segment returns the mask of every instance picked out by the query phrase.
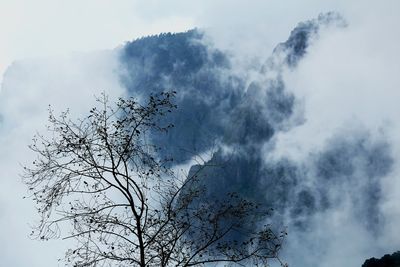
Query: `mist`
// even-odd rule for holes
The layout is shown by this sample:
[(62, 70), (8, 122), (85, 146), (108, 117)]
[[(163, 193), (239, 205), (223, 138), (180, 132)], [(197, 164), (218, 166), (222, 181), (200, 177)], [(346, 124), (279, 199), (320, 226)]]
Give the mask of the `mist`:
[(23, 172), (22, 166), (30, 164), (35, 158), (27, 146), (32, 143), (33, 135), (39, 132), (44, 132), (47, 123), (49, 104), (56, 114), (70, 108), (72, 118), (83, 117), (95, 103), (95, 97), (105, 92), (112, 100), (124, 95), (124, 89), (119, 85), (118, 74), (118, 57), (115, 51), (103, 51), (90, 53), (79, 53), (63, 57), (56, 57), (14, 62), (7, 70), (3, 83), (0, 102), (1, 123), (0, 128), (0, 141), (1, 145), (0, 162), (2, 173), (0, 196), (0, 236), (4, 245), (0, 253), (1, 265), (8, 266), (57, 266), (58, 259), (63, 257), (62, 253), (70, 243), (68, 241), (60, 242), (51, 241), (47, 244), (30, 239), (31, 226), (39, 219), (34, 208), (33, 203), (24, 197), (29, 195), (27, 189), (22, 183), (21, 176)]
[[(96, 32), (96, 42), (86, 39), (84, 31), (68, 36), (71, 40), (52, 40), (48, 53), (39, 43), (49, 37), (39, 37), (30, 51), (25, 53), (22, 43), (11, 49), (12, 43), (3, 46), (6, 60), (0, 61), (0, 70), (7, 68), (3, 75), (0, 99), (0, 140), (1, 144), (0, 163), (3, 171), (0, 192), (0, 238), (6, 246), (0, 252), (2, 263), (8, 266), (59, 266), (57, 260), (68, 245), (63, 241), (39, 242), (28, 238), (31, 223), (37, 218), (31, 202), (23, 198), (26, 191), (20, 180), (21, 165), (34, 160), (27, 147), (36, 131), (45, 130), (49, 104), (58, 112), (70, 108), (73, 117), (84, 116), (95, 103), (94, 96), (106, 91), (111, 100), (121, 96), (142, 96), (152, 91), (176, 89), (178, 109), (170, 118), (177, 127), (166, 136), (153, 136), (153, 141), (170, 144), (164, 152), (173, 156), (179, 166), (196, 167), (191, 161), (193, 154), (208, 154), (207, 163), (229, 162), (225, 171), (213, 171), (205, 175), (204, 184), (210, 189), (205, 197), (217, 197), (231, 189), (276, 210), (270, 220), (287, 228), (288, 236), (283, 245), (281, 258), (293, 266), (361, 266), (365, 259), (400, 250), (398, 227), (400, 223), (400, 125), (398, 103), (400, 96), (400, 56), (397, 50), (400, 44), (399, 19), (396, 11), (400, 8), (398, 2), (326, 1), (286, 2), (280, 5), (269, 1), (254, 1), (251, 5), (243, 1), (209, 1), (190, 3), (151, 1), (147, 3), (122, 4), (125, 19), (120, 21), (110, 15), (109, 20), (114, 22), (107, 32), (110, 38), (102, 32), (103, 24), (86, 24), (86, 32)], [(134, 40), (138, 37), (163, 32), (181, 32)], [(60, 28), (71, 29), (68, 20), (59, 19)], [(46, 32), (49, 36), (56, 31), (49, 28)], [(36, 7), (48, 16), (52, 13)], [(105, 1), (101, 7), (111, 7)], [(19, 250), (27, 251), (19, 257)], [(116, 35), (111, 31), (120, 28)], [(82, 10), (91, 10), (89, 5)]]

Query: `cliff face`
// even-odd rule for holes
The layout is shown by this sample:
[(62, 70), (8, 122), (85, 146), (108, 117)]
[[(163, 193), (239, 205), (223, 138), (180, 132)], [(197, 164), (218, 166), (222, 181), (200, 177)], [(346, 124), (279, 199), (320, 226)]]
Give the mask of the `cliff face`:
[[(229, 192), (238, 192), (243, 196), (275, 210), (265, 222), (288, 227), (287, 255), (292, 256), (296, 266), (317, 266), (330, 251), (326, 249), (339, 232), (343, 231), (345, 238), (355, 230), (357, 235), (374, 239), (381, 233), (384, 220), (379, 207), (385, 197), (381, 182), (393, 169), (394, 162), (389, 141), (371, 136), (368, 128), (354, 132), (337, 130), (322, 146), (314, 149), (299, 160), (288, 157), (272, 158), (278, 136), (295, 134), (298, 129), (307, 122), (302, 107), (304, 99), (299, 99), (295, 93), (298, 88), (290, 88), (285, 78), (285, 73), (297, 70), (305, 60), (325, 28), (332, 26), (344, 26), (343, 20), (335, 13), (328, 13), (315, 19), (300, 23), (292, 30), (287, 39), (278, 44), (266, 61), (243, 68), (240, 74), (230, 53), (216, 49), (205, 42), (203, 32), (196, 30), (173, 34), (169, 33), (138, 39), (108, 53), (112, 61), (107, 57), (99, 61), (99, 55), (93, 55), (88, 64), (82, 68), (81, 55), (69, 59), (72, 65), (57, 62), (28, 64), (20, 62), (11, 67), (4, 80), (3, 91), (7, 93), (34, 94), (38, 87), (50, 91), (59, 87), (62, 82), (69, 81), (61, 88), (93, 86), (99, 88), (112, 87), (118, 83), (128, 95), (144, 99), (148, 93), (169, 90), (177, 91), (176, 103), (179, 108), (166, 119), (176, 126), (166, 134), (151, 134), (152, 141), (163, 147), (159, 155), (173, 157), (175, 166), (190, 164), (193, 155), (206, 155), (204, 163), (222, 167), (203, 170), (201, 182), (207, 190), (202, 199), (221, 199)], [(12, 107), (11, 101), (8, 108), (4, 102), (4, 109), (14, 111), (26, 110), (26, 118), (30, 118), (32, 112), (29, 107)], [(106, 83), (107, 79), (98, 79), (117, 72), (117, 81)], [(58, 89), (62, 96), (77, 98), (65, 89)], [(81, 101), (87, 101), (93, 94), (88, 93), (80, 96)], [(321, 252), (311, 257), (297, 257), (311, 252)], [(358, 264), (367, 256), (363, 255), (352, 261)], [(343, 225), (350, 217), (354, 225)], [(312, 147), (314, 135), (307, 136)], [(192, 165), (192, 173), (199, 166)], [(373, 258), (365, 263), (374, 264)], [(69, 83), (75, 79), (83, 82)], [(325, 225), (337, 227), (332, 229)], [(350, 239), (349, 246), (353, 247)]]
[[(266, 160), (272, 152), (276, 138), (280, 133), (293, 131), (304, 123), (300, 109), (301, 100), (295, 98), (294, 88), (288, 88), (284, 78), (285, 71), (293, 71), (300, 65), (324, 29), (332, 25), (343, 27), (346, 23), (334, 13), (329, 13), (312, 20), (300, 23), (289, 35), (286, 41), (279, 43), (265, 62), (243, 73), (238, 74), (229, 53), (207, 46), (203, 41), (203, 33), (197, 30), (175, 34), (165, 34), (140, 39), (129, 43), (122, 49), (121, 62), (125, 70), (120, 78), (131, 94), (140, 96), (153, 91), (176, 90), (178, 110), (168, 118), (175, 126), (168, 134), (152, 136), (154, 142), (166, 145), (162, 153), (172, 156), (177, 164), (186, 164), (192, 156), (208, 153), (205, 164), (221, 166), (221, 168), (206, 169), (202, 172), (201, 184), (208, 189), (201, 198), (221, 200), (227, 192), (239, 192), (243, 196), (275, 210), (267, 221), (276, 225), (285, 225), (289, 227), (289, 239), (297, 233), (298, 244), (306, 244), (310, 250), (320, 250), (315, 245), (329, 243), (325, 236), (331, 229), (322, 230), (318, 235), (313, 235), (315, 219), (334, 212), (340, 207), (346, 207), (363, 230), (375, 236), (381, 232), (382, 218), (379, 208), (383, 196), (380, 182), (393, 168), (390, 146), (385, 139), (373, 139), (367, 129), (352, 133), (345, 132), (332, 134), (332, 138), (321, 148), (308, 155), (304, 155), (304, 161), (282, 158), (275, 160)], [(296, 259), (296, 266), (312, 266), (320, 258), (306, 259)], [(199, 167), (192, 166), (192, 173)], [(359, 258), (351, 262), (361, 262)], [(256, 72), (258, 78), (252, 78)]]

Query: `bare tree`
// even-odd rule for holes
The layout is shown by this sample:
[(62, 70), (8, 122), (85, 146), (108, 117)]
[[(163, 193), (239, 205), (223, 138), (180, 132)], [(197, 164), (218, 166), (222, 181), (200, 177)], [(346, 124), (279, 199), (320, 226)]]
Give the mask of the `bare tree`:
[(266, 265), (269, 259), (276, 258), (285, 233), (274, 234), (269, 225), (257, 226), (259, 221), (264, 220), (268, 213), (252, 202), (242, 198), (236, 193), (227, 194), (224, 202), (206, 201), (199, 198), (206, 188), (200, 186), (201, 171), (212, 166), (203, 165), (186, 176), (176, 174), (171, 170), (172, 158), (161, 158), (159, 152), (161, 148), (151, 143), (151, 133), (168, 131), (173, 125), (165, 123), (165, 115), (177, 107), (173, 103), (174, 91), (151, 95), (144, 105), (132, 98), (120, 99), (112, 108), (105, 94), (98, 100), (99, 106), (92, 109), (87, 117), (75, 121), (71, 120), (68, 110), (57, 117), (50, 108), (48, 134), (36, 135), (30, 148), (38, 155), (31, 167), (25, 167), (24, 181), (29, 187), (30, 195), (35, 201), (40, 220), (32, 232), (32, 237), (44, 240), (55, 238), (74, 239), (77, 245), (65, 253), (66, 265), (81, 266), (193, 266), (211, 263)]

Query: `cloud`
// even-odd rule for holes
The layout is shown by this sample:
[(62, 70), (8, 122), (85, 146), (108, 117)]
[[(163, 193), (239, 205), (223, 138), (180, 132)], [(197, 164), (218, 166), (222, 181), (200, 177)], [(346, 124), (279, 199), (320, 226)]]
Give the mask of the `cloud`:
[[(320, 261), (340, 265), (339, 256), (346, 252), (337, 246), (339, 241), (331, 236), (335, 233), (329, 230), (323, 235), (320, 229), (326, 229), (331, 217), (338, 223), (348, 219), (350, 228), (344, 228), (341, 234), (345, 237), (356, 228), (360, 228), (353, 240), (371, 240), (383, 231), (380, 207), (382, 203), (381, 180), (393, 170), (393, 160), (389, 142), (384, 134), (374, 135), (368, 127), (349, 127), (345, 124), (322, 132), (321, 138), (313, 139), (316, 134), (308, 131), (299, 136), (297, 129), (312, 127), (309, 123), (310, 115), (308, 111), (314, 93), (306, 97), (293, 89), (297, 83), (291, 80), (291, 75), (296, 76), (313, 54), (313, 50), (323, 38), (325, 34), (346, 31), (343, 19), (335, 13), (328, 13), (312, 20), (300, 23), (291, 33), (288, 39), (277, 46), (271, 57), (259, 66), (248, 69), (235, 66), (230, 55), (239, 51), (221, 52), (212, 45), (205, 50), (204, 44), (208, 45), (211, 40), (198, 42), (203, 35), (195, 31), (173, 35), (169, 34), (152, 37), (128, 44), (121, 57), (127, 71), (124, 76), (125, 84), (132, 94), (141, 94), (149, 89), (162, 90), (172, 87), (178, 91), (177, 103), (180, 111), (172, 118), (176, 126), (168, 135), (156, 140), (162, 144), (167, 143), (169, 152), (178, 157), (178, 162), (185, 162), (185, 156), (178, 149), (182, 147), (200, 153), (215, 145), (223, 147), (214, 154), (208, 163), (215, 165), (225, 162), (221, 170), (205, 171), (202, 183), (209, 189), (204, 198), (218, 198), (232, 190), (276, 210), (273, 220), (276, 224), (283, 223), (289, 226), (288, 245), (285, 254), (289, 262), (297, 262), (302, 266), (315, 265)], [(301, 244), (311, 252), (316, 241), (333, 250), (317, 251), (313, 259), (295, 260), (303, 249), (295, 245)], [(351, 251), (354, 255), (352, 262), (361, 261), (375, 250), (353, 241)], [(320, 117), (321, 111), (314, 110), (311, 115), (316, 117), (322, 128), (330, 118)], [(222, 149), (227, 147), (235, 153), (226, 156)], [(335, 118), (334, 108), (327, 113)], [(296, 138), (302, 138), (296, 148)]]
[(27, 0), (5, 0), (0, 2), (0, 35), (2, 39), (0, 46), (0, 83), (5, 69), (13, 60), (46, 56), (63, 55), (76, 51), (86, 51), (113, 48), (131, 39), (151, 34), (168, 31), (182, 31), (194, 27), (193, 21), (189, 15), (176, 13), (169, 16), (165, 15), (161, 12), (157, 14), (157, 19), (150, 20), (140, 14), (141, 10), (138, 6), (142, 1), (123, 0), (119, 1), (99, 0), (80, 1), (74, 0), (65, 2), (45, 0), (39, 0), (34, 2)]
[(118, 51), (101, 51), (103, 52), (80, 53), (63, 57), (44, 58), (39, 60), (32, 60), (18, 61), (8, 68), (2, 88), (0, 102), (0, 111), (2, 118), (0, 129), (0, 144), (2, 148), (0, 152), (0, 165), (2, 170), (0, 196), (0, 234), (3, 244), (8, 244), (0, 251), (1, 265), (18, 267), (31, 266), (56, 266), (58, 258), (62, 258), (68, 242), (52, 242), (48, 244), (29, 239), (30, 227), (38, 218), (31, 200), (22, 198), (28, 193), (20, 178), (22, 171), (21, 164), (28, 164), (34, 157), (27, 147), (36, 131), (44, 131), (48, 115), (47, 108), (50, 103), (57, 114), (69, 107), (74, 117), (79, 117), (86, 113), (94, 104), (94, 97), (104, 91), (113, 99), (124, 94), (124, 89), (119, 85), (118, 64)]
[[(301, 266), (341, 266), (361, 264), (365, 258), (396, 249), (399, 245), (399, 240), (393, 237), (399, 214), (397, 205), (399, 188), (398, 169), (398, 125), (396, 106), (398, 79), (395, 74), (399, 67), (395, 47), (399, 40), (394, 32), (396, 20), (383, 18), (376, 26), (376, 21), (370, 21), (370, 12), (347, 17), (348, 24), (346, 28), (324, 26), (322, 22), (331, 15), (298, 25), (286, 43), (278, 47), (271, 58), (255, 60), (260, 50), (252, 50), (239, 46), (233, 48), (228, 45), (231, 40), (242, 40), (231, 37), (214, 35), (206, 30), (204, 44), (209, 46), (208, 54), (220, 51), (229, 63), (220, 65), (204, 60), (200, 65), (200, 69), (190, 70), (189, 81), (178, 80), (180, 67), (171, 70), (160, 68), (156, 73), (162, 77), (156, 84), (163, 88), (166, 76), (168, 83), (186, 96), (178, 102), (182, 112), (193, 119), (185, 120), (178, 114), (176, 120), (185, 123), (175, 130), (195, 143), (202, 135), (190, 133), (185, 129), (201, 115), (201, 122), (195, 129), (209, 133), (205, 136), (221, 143), (235, 153), (222, 171), (206, 173), (204, 182), (209, 188), (209, 196), (221, 195), (228, 190), (238, 191), (276, 209), (276, 220), (282, 220), (289, 228), (289, 235), (284, 253), (289, 262)], [(209, 78), (207, 86), (192, 86), (192, 82), (206, 72)], [(226, 156), (220, 150), (211, 158), (210, 163), (223, 162)], [(154, 66), (160, 66), (165, 58), (154, 56)], [(164, 37), (171, 43), (159, 47), (175, 47), (173, 37)], [(185, 140), (172, 134), (167, 143)], [(235, 83), (221, 87), (220, 81), (235, 81)], [(129, 89), (134, 92), (137, 85), (130, 84)], [(177, 63), (187, 64), (184, 59), (177, 59)], [(343, 21), (339, 19), (337, 26), (344, 26)], [(205, 95), (215, 101), (205, 101)], [(351, 15), (354, 10), (349, 9), (346, 13)], [(386, 9), (376, 8), (380, 12)], [(157, 48), (157, 42), (151, 50)]]
[[(288, 254), (301, 266), (341, 266), (360, 265), (368, 254), (378, 256), (397, 250), (400, 245), (400, 240), (395, 237), (394, 225), (399, 225), (399, 193), (399, 123), (396, 99), (399, 99), (398, 87), (400, 83), (397, 73), (400, 68), (397, 49), (400, 39), (396, 30), (399, 21), (393, 17), (390, 8), (394, 8), (393, 2), (386, 6), (377, 6), (374, 13), (369, 9), (363, 14), (348, 17), (349, 25), (345, 30), (332, 29), (321, 33), (317, 41), (309, 48), (308, 53), (295, 70), (287, 71), (284, 77), (287, 87), (303, 105), (299, 105), (304, 112), (304, 122), (286, 132), (280, 132), (274, 138), (274, 152), (268, 151), (267, 160), (271, 161), (281, 158), (288, 158), (296, 162), (300, 162), (312, 178), (315, 165), (319, 166), (331, 149), (350, 148), (361, 141), (373, 146), (382, 144), (387, 148), (352, 154), (336, 153), (327, 161), (335, 172), (345, 170), (344, 166), (350, 162), (357, 171), (353, 174), (343, 175), (352, 179), (342, 188), (333, 186), (325, 181), (316, 179), (313, 186), (326, 188), (330, 195), (336, 195), (340, 200), (331, 208), (321, 214), (317, 214), (311, 221), (311, 230), (304, 233), (294, 231), (289, 238)], [(325, 251), (312, 246), (305, 251), (300, 248), (312, 244), (324, 244)], [(378, 179), (367, 179), (375, 171), (381, 172)], [(380, 157), (373, 159), (359, 160), (369, 154)], [(375, 218), (376, 227), (368, 226), (368, 220)], [(314, 251), (313, 255), (309, 258), (302, 257), (308, 251)], [(364, 218), (360, 212), (360, 206), (367, 211)], [(342, 174), (336, 172), (334, 176), (337, 181)], [(385, 173), (381, 167), (385, 165), (390, 166)], [(311, 161), (313, 157), (319, 158), (319, 163)], [(337, 140), (346, 140), (344, 147)], [(365, 199), (361, 198), (363, 191), (367, 194)], [(379, 233), (375, 234), (373, 228), (377, 229)], [(265, 150), (271, 149), (270, 144)]]
[[(26, 162), (32, 158), (25, 148), (35, 131), (43, 127), (46, 119), (46, 107), (50, 102), (58, 111), (70, 106), (77, 117), (92, 105), (93, 94), (105, 90), (114, 96), (153, 86), (159, 89), (175, 87), (184, 95), (179, 101), (180, 110), (187, 111), (184, 116), (174, 116), (178, 131), (168, 137), (168, 142), (177, 142), (177, 148), (191, 144), (194, 149), (215, 146), (222, 149), (211, 160), (223, 159), (225, 151), (235, 151), (230, 172), (212, 174), (225, 177), (228, 185), (234, 177), (238, 182), (234, 185), (245, 191), (255, 185), (260, 189), (254, 196), (269, 205), (278, 205), (276, 216), (290, 227), (284, 257), (298, 266), (338, 266), (361, 265), (364, 259), (397, 250), (400, 242), (395, 233), (400, 222), (399, 189), (400, 128), (397, 105), (399, 80), (398, 76), (399, 64), (398, 2), (356, 1), (288, 1), (284, 2), (264, 1), (221, 1), (183, 2), (176, 0), (167, 2), (151, 1), (146, 4), (138, 1), (98, 1), (58, 3), (43, 0), (39, 3), (7, 2), (1, 17), (0, 31), (9, 37), (0, 49), (3, 67), (17, 57), (32, 57), (62, 53), (67, 51), (110, 48), (139, 36), (166, 31), (180, 31), (195, 26), (203, 27), (205, 35), (194, 42), (184, 34), (180, 41), (154, 36), (155, 44), (147, 52), (134, 47), (128, 67), (130, 78), (119, 85), (121, 76), (127, 76), (125, 63), (117, 52), (78, 54), (15, 62), (8, 70), (2, 85), (1, 112), (3, 117), (0, 141), (3, 147), (0, 156), (3, 173), (0, 202), (1, 234), (4, 243), (17, 244), (30, 254), (17, 258), (14, 252), (6, 249), (0, 252), (3, 261), (12, 266), (54, 266), (63, 245), (52, 245), (52, 253), (44, 253), (50, 246), (46, 243), (42, 247), (26, 239), (27, 225), (34, 215), (31, 204), (20, 200), (25, 190), (17, 177), (20, 169), (18, 162)], [(304, 52), (291, 68), (284, 59), (296, 46), (289, 46), (271, 56), (276, 45), (287, 39), (289, 33), (297, 23), (315, 17), (322, 11), (339, 10), (349, 24), (347, 28), (326, 27), (308, 37)], [(141, 52), (146, 55), (146, 64), (139, 63)], [(217, 180), (213, 180), (214, 190), (219, 189)]]

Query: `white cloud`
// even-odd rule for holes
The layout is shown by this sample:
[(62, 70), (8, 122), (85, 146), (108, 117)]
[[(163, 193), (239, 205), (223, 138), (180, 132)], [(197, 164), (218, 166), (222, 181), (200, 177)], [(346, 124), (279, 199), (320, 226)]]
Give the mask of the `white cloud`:
[(150, 20), (140, 14), (141, 10), (140, 6), (141, 1), (121, 0), (117, 1), (103, 0), (94, 0), (80, 1), (76, 0), (64, 1), (39, 0), (35, 1), (25, 0), (1, 0), (0, 5), (0, 76), (4, 72), (6, 67), (15, 59), (63, 54), (73, 51), (86, 51), (112, 48), (132, 39), (147, 35), (168, 31), (182, 31), (194, 27), (192, 17), (177, 13), (169, 15), (158, 14), (156, 19)]
[(386, 13), (374, 15), (383, 18), (382, 20), (370, 20), (368, 14), (357, 19), (345, 29), (333, 29), (323, 32), (318, 41), (310, 47), (308, 54), (295, 71), (287, 71), (285, 78), (288, 88), (300, 99), (305, 103), (305, 117), (307, 122), (293, 131), (281, 135), (278, 139), (278, 146), (297, 149), (291, 144), (295, 144), (302, 153), (311, 149), (310, 144), (314, 147), (320, 145), (343, 127), (350, 127), (359, 128), (359, 124), (378, 133), (383, 129), (392, 131), (399, 132), (398, 106), (400, 78), (397, 74), (400, 68), (400, 56), (397, 52), (400, 41), (400, 37), (396, 30), (400, 21), (385, 20)]
[(28, 193), (21, 180), (22, 168), (20, 164), (28, 164), (33, 160), (33, 155), (27, 147), (36, 131), (43, 131), (46, 124), (48, 114), (47, 109), (50, 103), (57, 113), (69, 108), (72, 116), (83, 117), (94, 104), (94, 95), (98, 96), (104, 91), (113, 99), (124, 94), (124, 89), (120, 87), (118, 75), (118, 58), (116, 52), (103, 51), (98, 53), (78, 53), (74, 55), (29, 61), (15, 63), (8, 71), (3, 86), (0, 101), (0, 113), (2, 117), (0, 132), (0, 166), (2, 170), (0, 192), (0, 236), (3, 244), (8, 244), (0, 251), (1, 265), (21, 267), (28, 266), (56, 266), (58, 258), (62, 258), (67, 244), (62, 241), (55, 241), (46, 244), (30, 240), (28, 236), (31, 230), (28, 226), (38, 219), (31, 199), (22, 200), (22, 197)]
[[(367, 257), (381, 257), (385, 253), (392, 253), (400, 248), (400, 240), (397, 234), (400, 221), (399, 193), (400, 189), (400, 141), (400, 124), (398, 102), (400, 98), (400, 78), (398, 74), (400, 69), (400, 57), (398, 50), (400, 39), (398, 28), (400, 18), (395, 16), (393, 10), (398, 9), (400, 4), (390, 1), (386, 5), (370, 2), (367, 9), (358, 8), (358, 12), (350, 5), (346, 12), (349, 25), (346, 29), (335, 30), (331, 29), (321, 34), (320, 38), (310, 47), (308, 53), (296, 70), (286, 72), (284, 78), (287, 86), (303, 103), (305, 123), (289, 131), (278, 134), (275, 138), (275, 150), (269, 156), (268, 160), (285, 157), (307, 164), (311, 154), (320, 152), (338, 133), (348, 139), (365, 131), (369, 132), (372, 140), (384, 140), (389, 142), (395, 162), (391, 173), (381, 180), (383, 200), (380, 207), (383, 215), (380, 227), (381, 232), (375, 237), (369, 232), (363, 232), (359, 220), (346, 199), (344, 207), (335, 207), (330, 211), (314, 218), (312, 230), (305, 235), (295, 232), (290, 238), (288, 253), (294, 258), (311, 251), (315, 253), (305, 260), (311, 266), (360, 266)], [(313, 243), (323, 244), (325, 249), (308, 247), (304, 251), (300, 248)], [(352, 194), (359, 194), (354, 187)]]
[[(60, 242), (42, 244), (28, 239), (29, 223), (34, 215), (31, 204), (21, 199), (25, 190), (18, 177), (21, 169), (18, 163), (30, 160), (31, 156), (26, 147), (36, 129), (42, 128), (46, 119), (47, 104), (53, 104), (59, 111), (68, 106), (78, 114), (84, 113), (91, 105), (92, 94), (105, 90), (116, 96), (124, 93), (114, 72), (118, 68), (113, 54), (101, 58), (90, 56), (77, 60), (82, 56), (70, 57), (71, 51), (87, 51), (112, 48), (137, 37), (168, 31), (182, 31), (196, 26), (205, 28), (216, 46), (234, 53), (240, 65), (249, 58), (266, 58), (277, 43), (285, 40), (292, 28), (300, 21), (316, 17), (319, 13), (334, 10), (341, 12), (349, 23), (349, 28), (343, 31), (328, 31), (310, 50), (308, 55), (295, 72), (287, 73), (285, 79), (288, 85), (299, 98), (304, 99), (306, 124), (278, 137), (276, 141), (276, 156), (291, 155), (300, 160), (310, 151), (317, 149), (336, 132), (357, 120), (359, 124), (378, 133), (383, 129), (393, 143), (396, 156), (400, 156), (400, 127), (398, 105), (400, 80), (399, 76), (400, 18), (397, 14), (400, 6), (399, 1), (328, 1), (310, 0), (304, 1), (242, 0), (168, 1), (156, 0), (146, 1), (112, 0), (63, 1), (41, 0), (2, 0), (0, 4), (0, 79), (7, 66), (14, 60), (37, 57), (47, 58), (24, 65), (23, 69), (15, 73), (8, 73), (8, 84), (3, 85), (0, 100), (0, 108), (4, 117), (3, 126), (0, 131), (0, 164), (2, 171), (0, 182), (0, 237), (5, 247), (0, 252), (0, 257), (7, 266), (23, 267), (56, 266), (56, 258), (62, 256), (63, 246)], [(329, 248), (336, 252), (325, 257), (330, 266), (346, 266), (337, 259), (347, 260), (353, 256), (372, 252), (359, 244), (369, 241), (352, 220), (341, 235), (331, 243)], [(383, 181), (387, 199), (382, 209), (390, 220), (387, 225), (388, 233), (396, 231), (400, 221), (399, 200), (400, 180), (395, 174)], [(334, 219), (338, 222), (332, 231), (339, 231), (345, 213), (333, 213), (315, 220), (323, 225)], [(379, 245), (395, 248), (400, 242), (394, 235), (382, 237)], [(314, 233), (316, 237), (325, 233), (319, 228)], [(346, 240), (351, 233), (354, 240)], [(340, 249), (344, 242), (348, 245)]]

